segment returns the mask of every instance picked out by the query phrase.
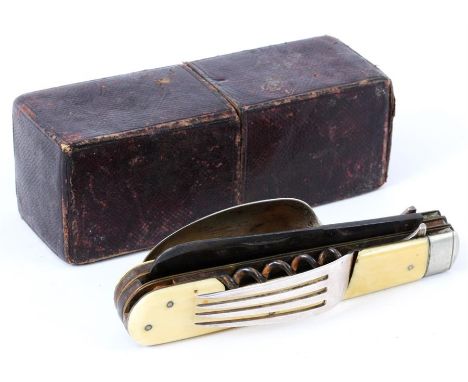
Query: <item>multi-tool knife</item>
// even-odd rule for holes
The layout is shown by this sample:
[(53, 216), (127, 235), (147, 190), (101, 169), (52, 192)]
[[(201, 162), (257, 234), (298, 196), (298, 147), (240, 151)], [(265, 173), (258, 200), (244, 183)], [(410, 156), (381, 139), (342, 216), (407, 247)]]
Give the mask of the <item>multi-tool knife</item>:
[(439, 211), (417, 213), (415, 207), (409, 207), (400, 215), (376, 219), (328, 225), (321, 225), (310, 206), (297, 199), (273, 199), (236, 206), (202, 218), (182, 228), (163, 240), (153, 248), (143, 263), (135, 267), (125, 274), (116, 287), (114, 299), (119, 314), (131, 337), (140, 344), (152, 345), (170, 342), (235, 327), (267, 324), (322, 312), (334, 306), (340, 301), (413, 281), (448, 270), (454, 261), (458, 250), (458, 236)]

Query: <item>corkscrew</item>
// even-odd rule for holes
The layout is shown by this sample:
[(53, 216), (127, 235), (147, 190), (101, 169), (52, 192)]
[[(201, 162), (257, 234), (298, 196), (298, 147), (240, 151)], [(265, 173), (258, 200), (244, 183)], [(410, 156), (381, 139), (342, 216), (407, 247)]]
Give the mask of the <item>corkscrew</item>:
[(419, 213), (412, 206), (399, 215), (376, 219), (328, 225), (321, 225), (310, 206), (297, 199), (274, 199), (239, 205), (202, 218), (180, 229), (156, 245), (142, 264), (133, 268), (122, 277), (115, 290), (114, 300), (119, 314), (130, 335), (138, 342), (145, 345), (161, 344), (229, 328), (274, 323), (326, 311), (342, 300), (370, 293), (405, 283), (448, 270), (455, 259), (458, 249), (458, 236), (439, 210)]

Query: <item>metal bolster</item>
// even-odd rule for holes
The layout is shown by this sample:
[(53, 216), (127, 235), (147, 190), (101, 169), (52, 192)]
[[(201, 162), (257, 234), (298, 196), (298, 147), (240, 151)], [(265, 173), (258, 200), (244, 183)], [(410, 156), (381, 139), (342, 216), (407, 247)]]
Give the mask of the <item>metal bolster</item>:
[(444, 272), (450, 269), (455, 260), (458, 253), (459, 243), (458, 234), (451, 229), (445, 232), (428, 236), (429, 242), (429, 257), (427, 269), (424, 277)]

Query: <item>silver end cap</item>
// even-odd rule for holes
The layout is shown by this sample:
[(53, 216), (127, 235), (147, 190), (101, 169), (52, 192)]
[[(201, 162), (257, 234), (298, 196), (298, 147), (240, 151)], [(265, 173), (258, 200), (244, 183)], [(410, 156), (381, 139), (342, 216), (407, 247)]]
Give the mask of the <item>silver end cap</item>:
[(458, 234), (452, 230), (434, 235), (428, 235), (429, 243), (429, 257), (427, 269), (424, 277), (444, 272), (450, 269), (457, 256), (459, 248), (459, 241)]

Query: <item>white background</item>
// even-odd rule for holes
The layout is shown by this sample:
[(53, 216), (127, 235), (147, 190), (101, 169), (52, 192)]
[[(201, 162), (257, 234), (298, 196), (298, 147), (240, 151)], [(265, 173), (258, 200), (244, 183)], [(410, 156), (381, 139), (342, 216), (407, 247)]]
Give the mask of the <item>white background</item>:
[[(92, 381), (242, 380), (315, 381), (344, 379), (365, 381), (428, 380), (468, 381), (468, 226), (467, 222), (468, 126), (468, 13), (459, 2), (334, 1), (306, 2), (202, 1), (97, 2), (14, 1), (0, 4), (0, 186), (0, 380)], [(377, 65), (394, 80), (397, 104), (388, 184), (377, 191), (348, 200), (319, 207), (315, 212), (326, 223), (396, 214), (413, 203), (421, 210), (440, 209), (460, 233), (461, 247), (458, 261), (449, 272), (404, 286), (341, 303), (335, 309), (320, 316), (277, 326), (239, 329), (147, 349), (131, 342), (113, 307), (113, 287), (121, 275), (144, 258), (144, 252), (88, 266), (71, 266), (59, 261), (18, 216), (15, 197), (11, 117), (11, 107), (14, 97), (29, 91), (186, 61), (324, 34), (334, 35)]]

